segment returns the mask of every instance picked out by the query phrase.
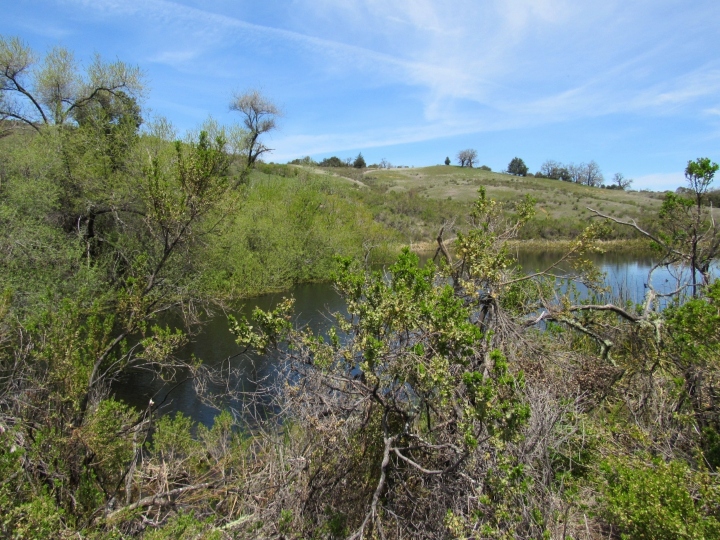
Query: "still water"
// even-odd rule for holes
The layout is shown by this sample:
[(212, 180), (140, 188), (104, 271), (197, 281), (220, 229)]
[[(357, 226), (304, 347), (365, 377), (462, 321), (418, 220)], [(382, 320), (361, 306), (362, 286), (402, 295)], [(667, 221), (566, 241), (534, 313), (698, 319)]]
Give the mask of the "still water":
[[(161, 415), (179, 411), (204, 424), (211, 425), (217, 410), (200, 401), (192, 380), (183, 380), (184, 375), (180, 373), (175, 384), (166, 384), (149, 372), (138, 372), (128, 374), (112, 388), (116, 397), (140, 409), (146, 408), (151, 398), (156, 404), (162, 403)], [(211, 318), (177, 355), (188, 360), (192, 355), (210, 364), (226, 362), (245, 373), (244, 390), (252, 390), (253, 382), (272, 374), (277, 357), (271, 354), (265, 356), (240, 354), (240, 349), (230, 332), (226, 315), (220, 312)], [(295, 327), (309, 326), (314, 332), (325, 332), (333, 323), (331, 313), (344, 311), (344, 304), (331, 284), (301, 284), (288, 291), (251, 298), (234, 314), (238, 316), (249, 315), (256, 306), (266, 310), (274, 308), (277, 303), (287, 296), (295, 297)], [(649, 256), (615, 253), (595, 256), (594, 261), (606, 275), (606, 282), (614, 293), (639, 303), (644, 295), (649, 272), (655, 261)], [(517, 257), (522, 267), (528, 272), (547, 269), (556, 259), (558, 254), (520, 252)], [(653, 273), (653, 284), (659, 292), (674, 290), (677, 276), (665, 270)], [(208, 391), (222, 392), (222, 388), (209, 386)]]

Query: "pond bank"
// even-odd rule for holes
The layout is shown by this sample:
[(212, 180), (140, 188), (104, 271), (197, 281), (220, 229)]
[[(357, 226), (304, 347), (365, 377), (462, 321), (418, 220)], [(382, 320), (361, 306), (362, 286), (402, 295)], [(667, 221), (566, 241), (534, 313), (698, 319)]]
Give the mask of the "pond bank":
[[(570, 249), (576, 241), (571, 239), (555, 240), (536, 239), (538, 240), (513, 240), (508, 242), (509, 248), (521, 250), (525, 252), (561, 252)], [(648, 241), (643, 239), (622, 239), (620, 240), (600, 240), (595, 243), (603, 253), (637, 253), (648, 254), (652, 252)], [(434, 252), (437, 248), (437, 242), (414, 242), (409, 245), (411, 251), (420, 254), (426, 254)], [(448, 238), (445, 243), (450, 244), (456, 239)]]

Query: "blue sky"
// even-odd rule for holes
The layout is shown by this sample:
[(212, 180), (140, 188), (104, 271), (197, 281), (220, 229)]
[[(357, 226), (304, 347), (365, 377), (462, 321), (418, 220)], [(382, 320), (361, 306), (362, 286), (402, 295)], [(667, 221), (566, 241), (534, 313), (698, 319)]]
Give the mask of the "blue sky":
[(73, 50), (85, 64), (96, 51), (109, 60), (119, 59), (143, 68), (149, 90), (143, 106), (171, 120), (181, 130), (194, 128), (210, 115), (224, 124), (240, 120), (227, 107), (233, 93), (256, 87), (278, 104), (284, 112), (279, 129), (266, 141), (274, 151), (268, 159), (280, 162), (307, 155), (319, 159), (332, 155), (351, 158), (362, 152), (369, 164), (385, 158), (394, 164), (421, 166), (436, 164), (466, 148), (476, 148), (480, 162), (500, 171), (517, 155), (535, 172), (546, 158), (564, 162), (597, 161), (608, 180), (616, 171), (635, 179), (634, 188), (671, 189), (684, 184), (683, 171), (687, 161), (704, 155), (720, 162), (720, 3), (716, 0), (494, 0), (298, 0), (261, 2), (241, 0), (110, 0), (4, 1), (0, 34), (21, 37), (40, 53), (58, 44)]

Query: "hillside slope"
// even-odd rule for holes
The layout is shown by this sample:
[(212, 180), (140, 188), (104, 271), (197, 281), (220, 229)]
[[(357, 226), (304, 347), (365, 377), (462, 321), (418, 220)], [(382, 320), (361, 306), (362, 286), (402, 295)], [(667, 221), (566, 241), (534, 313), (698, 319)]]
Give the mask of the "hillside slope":
[(588, 206), (621, 219), (638, 218), (646, 211), (656, 211), (661, 203), (661, 195), (657, 193), (604, 189), (544, 178), (520, 177), (472, 168), (462, 168), (454, 166), (434, 166), (425, 168), (380, 170), (368, 171), (364, 176), (365, 183), (385, 187), (391, 191), (413, 191), (431, 198), (450, 198), (461, 201), (470, 201), (475, 198), (478, 187), (484, 186), (491, 197), (499, 201), (512, 201), (529, 194), (537, 201), (538, 216), (543, 215), (555, 219), (589, 217)]
[[(338, 177), (345, 177), (356, 186), (368, 186), (368, 190), (360, 189), (358, 195), (368, 203), (384, 221), (387, 215), (397, 216), (405, 211), (423, 207), (426, 215), (428, 209), (439, 203), (446, 208), (441, 212), (432, 212), (436, 216), (448, 217), (448, 211), (455, 209), (454, 215), (463, 215), (456, 210), (468, 205), (476, 198), (479, 187), (484, 187), (491, 198), (511, 204), (530, 194), (536, 201), (536, 217), (523, 229), (521, 239), (567, 239), (576, 237), (588, 224), (593, 214), (587, 208), (592, 208), (618, 219), (635, 221), (649, 225), (656, 215), (662, 201), (662, 193), (604, 189), (544, 178), (520, 177), (473, 168), (462, 168), (455, 166), (434, 166), (422, 168), (400, 168), (387, 170), (342, 168), (327, 169), (328, 173)], [(609, 238), (635, 238), (634, 232), (625, 227), (613, 226)], [(417, 235), (417, 240), (427, 239), (429, 227), (414, 227), (424, 235)], [(434, 223), (430, 229), (442, 224)]]

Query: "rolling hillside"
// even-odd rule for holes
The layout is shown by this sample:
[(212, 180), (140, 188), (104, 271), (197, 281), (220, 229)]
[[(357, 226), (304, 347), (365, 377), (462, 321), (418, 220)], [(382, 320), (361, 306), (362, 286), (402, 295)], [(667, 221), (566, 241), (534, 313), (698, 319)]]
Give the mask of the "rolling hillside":
[(657, 193), (601, 189), (550, 179), (527, 177), (521, 177), (475, 169), (452, 166), (436, 166), (427, 168), (379, 170), (369, 171), (362, 176), (366, 184), (386, 188), (390, 191), (414, 191), (418, 194), (432, 198), (450, 198), (460, 201), (474, 200), (479, 186), (484, 186), (491, 197), (500, 201), (512, 201), (529, 194), (537, 201), (538, 216), (544, 215), (554, 219), (577, 218), (589, 215), (588, 206), (621, 219), (642, 217), (643, 211), (656, 210), (661, 205), (661, 196)]
[[(489, 196), (499, 201), (511, 203), (529, 194), (537, 201), (535, 218), (522, 232), (522, 239), (566, 239), (575, 237), (588, 224), (592, 214), (587, 208), (592, 208), (616, 218), (625, 220), (632, 219), (648, 226), (657, 214), (662, 201), (662, 193), (604, 189), (544, 178), (520, 177), (473, 168), (462, 168), (455, 166), (434, 166), (422, 168), (371, 169), (361, 170), (350, 168), (313, 168), (314, 172), (348, 179), (358, 189), (362, 198), (379, 213), (381, 221), (390, 220), (398, 221), (403, 213), (416, 224), (408, 229), (418, 233), (409, 235), (416, 239), (427, 238), (428, 230), (437, 226), (437, 217), (447, 219), (454, 208), (458, 216), (464, 213), (461, 209), (468, 206), (475, 198), (479, 187), (484, 186)], [(634, 232), (625, 227), (613, 227), (610, 238), (634, 238)], [(439, 203), (442, 210), (438, 212), (429, 211)], [(424, 221), (425, 227), (420, 226), (420, 221)]]

